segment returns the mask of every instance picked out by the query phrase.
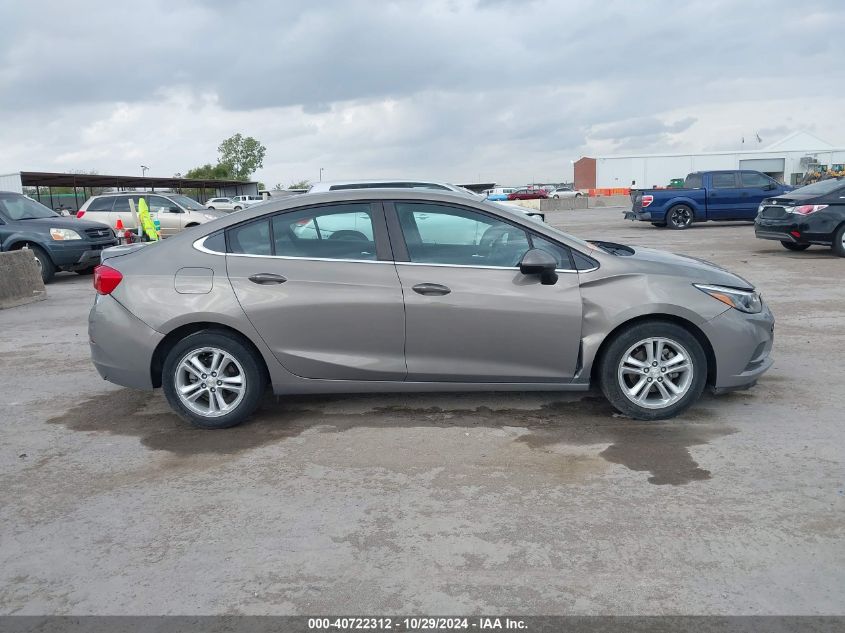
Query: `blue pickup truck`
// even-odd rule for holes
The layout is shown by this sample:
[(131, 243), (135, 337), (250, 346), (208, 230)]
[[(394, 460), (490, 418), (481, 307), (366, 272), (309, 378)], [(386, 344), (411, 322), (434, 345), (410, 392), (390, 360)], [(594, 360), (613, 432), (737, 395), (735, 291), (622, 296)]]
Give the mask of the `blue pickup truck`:
[(714, 220), (755, 220), (760, 201), (791, 191), (793, 187), (780, 183), (760, 172), (746, 170), (696, 171), (687, 175), (682, 188), (643, 190), (631, 190), (632, 209), (624, 214), (626, 219), (651, 222), (654, 226), (685, 230), (695, 222)]

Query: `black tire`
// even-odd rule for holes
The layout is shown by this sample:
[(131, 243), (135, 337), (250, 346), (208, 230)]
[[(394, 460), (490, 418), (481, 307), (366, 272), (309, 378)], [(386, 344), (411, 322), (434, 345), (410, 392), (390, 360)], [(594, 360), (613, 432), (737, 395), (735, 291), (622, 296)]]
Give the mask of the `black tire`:
[(651, 222), (652, 226), (659, 228), (664, 228), (667, 226), (666, 222)]
[(242, 210), (243, 207), (239, 206), (235, 206), (234, 209), (234, 211), (238, 211)]
[(30, 245), (28, 248), (33, 252), (40, 271), (43, 282), (45, 284), (49, 283), (53, 278), (57, 270), (56, 267), (47, 253), (39, 246)]
[(845, 257), (845, 223), (835, 231), (832, 244), (832, 249), (833, 253), (840, 257)]
[(781, 245), (788, 250), (793, 251), (802, 251), (808, 249), (810, 246), (810, 244), (801, 244), (793, 242), (781, 241)]
[[(191, 335), (178, 342), (168, 353), (163, 364), (162, 385), (166, 400), (178, 415), (195, 426), (205, 429), (222, 429), (238, 425), (252, 415), (259, 405), (266, 389), (267, 383), (266, 374), (262, 359), (237, 335), (222, 331), (206, 330)], [(186, 406), (178, 393), (177, 380), (177, 370), (181, 362), (186, 356), (204, 348), (213, 348), (227, 353), (240, 365), (245, 385), (240, 401), (229, 413), (213, 416), (204, 416)], [(206, 403), (212, 395), (205, 389), (206, 395), (200, 397)], [(203, 379), (197, 375), (197, 380)]]
[(215, 207), (211, 206), (208, 206), (207, 209), (211, 210), (215, 210)]
[(85, 276), (93, 274), (95, 266), (90, 267), (74, 271), (79, 275)]
[[(640, 420), (656, 420), (674, 417), (682, 412), (698, 400), (706, 384), (708, 370), (706, 354), (697, 339), (686, 329), (677, 324), (665, 321), (655, 320), (638, 323), (618, 333), (604, 351), (599, 362), (599, 377), (601, 390), (612, 406), (625, 415)], [(686, 393), (678, 400), (662, 408), (644, 407), (633, 402), (623, 391), (618, 372), (624, 356), (631, 347), (641, 341), (654, 337), (659, 337), (680, 345), (686, 350), (692, 361), (692, 373)], [(654, 387), (648, 386), (646, 393), (656, 388), (656, 383)]]
[(554, 199), (558, 199), (560, 198), (559, 195), (554, 195), (553, 197)]
[(667, 227), (677, 230), (683, 230), (689, 228), (692, 224), (694, 220), (694, 214), (691, 208), (686, 205), (674, 205), (667, 213)]

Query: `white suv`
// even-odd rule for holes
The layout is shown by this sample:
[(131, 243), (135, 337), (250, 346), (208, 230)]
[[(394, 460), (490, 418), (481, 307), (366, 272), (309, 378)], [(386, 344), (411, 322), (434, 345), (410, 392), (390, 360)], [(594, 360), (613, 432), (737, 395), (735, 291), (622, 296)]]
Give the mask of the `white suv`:
[(240, 211), (246, 206), (242, 203), (236, 203), (233, 199), (226, 197), (210, 198), (206, 203), (206, 209), (229, 211)]
[(237, 205), (241, 205), (245, 208), (252, 205), (265, 201), (261, 196), (243, 195), (232, 197), (233, 202)]
[[(89, 198), (80, 208), (75, 217), (102, 222), (115, 229), (119, 219), (125, 229), (137, 230), (137, 213), (139, 199), (144, 198), (152, 216), (157, 216), (160, 222), (162, 237), (167, 237), (177, 233), (186, 228), (204, 223), (225, 215), (222, 211), (207, 209), (191, 198), (180, 194), (140, 192), (107, 193)], [(130, 199), (134, 202), (136, 213), (132, 213), (129, 203)]]

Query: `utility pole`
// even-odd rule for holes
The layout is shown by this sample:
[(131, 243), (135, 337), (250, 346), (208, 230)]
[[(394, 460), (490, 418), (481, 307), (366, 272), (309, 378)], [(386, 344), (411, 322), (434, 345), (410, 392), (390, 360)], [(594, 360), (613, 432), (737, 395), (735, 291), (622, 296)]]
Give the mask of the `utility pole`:
[(142, 173), (142, 177), (145, 177), (146, 171), (148, 171), (150, 168), (148, 166), (142, 165), (140, 166)]
[(324, 170), (325, 169), (321, 167), (319, 171), (319, 182), (322, 182), (322, 174)]

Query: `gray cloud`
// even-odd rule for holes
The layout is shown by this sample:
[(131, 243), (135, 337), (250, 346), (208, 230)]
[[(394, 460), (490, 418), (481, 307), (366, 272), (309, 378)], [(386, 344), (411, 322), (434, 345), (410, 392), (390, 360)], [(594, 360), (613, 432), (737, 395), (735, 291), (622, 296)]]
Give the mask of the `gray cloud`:
[[(764, 3), (716, 1), (632, 3), (621, 0), (577, 2), (486, 0), (396, 0), (392, 2), (273, 0), (114, 3), (90, 0), (70, 2), (32, 0), (2, 5), (4, 36), (0, 41), (0, 113), (6, 123), (0, 133), (0, 172), (21, 168), (97, 168), (103, 171), (127, 169), (137, 161), (126, 155), (125, 144), (141, 139), (143, 159), (168, 174), (211, 160), (220, 137), (239, 130), (259, 137), (269, 148), (265, 179), (300, 178), (322, 166), (339, 176), (414, 172), (458, 179), (487, 172), (498, 178), (520, 178), (535, 172), (559, 173), (581, 154), (708, 143), (715, 138), (734, 138), (735, 129), (779, 128), (785, 124), (766, 104), (785, 95), (803, 95), (822, 105), (845, 97), (845, 66), (833, 63), (845, 8), (838, 0), (817, 0), (810, 8), (782, 0)], [(759, 101), (760, 115), (741, 113), (742, 121), (712, 115), (713, 107)], [(764, 45), (759, 36), (760, 8), (766, 8), (765, 42), (790, 42), (789, 46)], [(797, 110), (788, 130), (813, 122)]]

